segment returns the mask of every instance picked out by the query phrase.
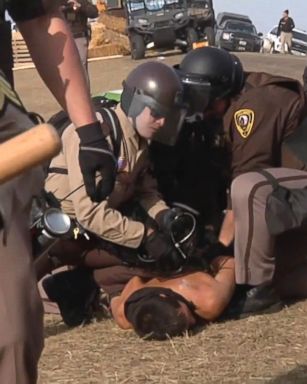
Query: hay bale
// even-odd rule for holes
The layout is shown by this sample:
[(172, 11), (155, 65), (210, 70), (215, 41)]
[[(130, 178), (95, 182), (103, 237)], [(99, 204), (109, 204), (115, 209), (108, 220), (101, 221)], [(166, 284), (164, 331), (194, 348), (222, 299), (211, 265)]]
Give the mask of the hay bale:
[(98, 20), (98, 22), (104, 24), (106, 28), (106, 29), (114, 31), (122, 34), (126, 34), (126, 21), (125, 17), (115, 16), (107, 12), (101, 14)]

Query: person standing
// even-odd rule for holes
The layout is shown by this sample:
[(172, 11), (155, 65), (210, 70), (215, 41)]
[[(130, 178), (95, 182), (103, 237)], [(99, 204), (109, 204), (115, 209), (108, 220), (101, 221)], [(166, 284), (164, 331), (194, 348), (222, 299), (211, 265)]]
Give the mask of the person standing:
[(292, 31), (295, 26), (295, 24), (293, 20), (289, 15), (289, 11), (285, 10), (283, 13), (283, 17), (280, 19), (278, 27), (278, 37), (280, 34), (282, 54), (283, 53), (285, 53), (285, 46), (287, 43), (288, 52), (289, 54), (293, 53), (291, 52), (292, 42)]
[(66, 20), (70, 26), (72, 33), (80, 55), (81, 61), (87, 74), (88, 70), (87, 62), (88, 56), (88, 47), (90, 39), (90, 28), (88, 25), (88, 18), (94, 18), (98, 17), (98, 10), (96, 6), (87, 0), (63, 0), (60, 8), (62, 11)]
[[(33, 195), (38, 194), (43, 186), (43, 171), (39, 166), (5, 183), (0, 186), (0, 314), (0, 382), (8, 384), (35, 384), (37, 379), (37, 366), (43, 345), (42, 305), (38, 294), (32, 261), (32, 251), (30, 241), (29, 212)], [(82, 67), (73, 38), (55, 3), (51, 1), (30, 0), (26, 2), (14, 0), (0, 1), (0, 9), (8, 12), (17, 25), (26, 42), (35, 65), (42, 78), (59, 103), (68, 111), (77, 128), (76, 133), (82, 135), (78, 158), (81, 170), (86, 176), (86, 189), (90, 198), (98, 200), (106, 193), (105, 186), (109, 180), (112, 186), (112, 165), (103, 186), (95, 183), (95, 172), (105, 170), (104, 151), (108, 146), (102, 133), (93, 108)], [(3, 73), (0, 70), (0, 144), (30, 128), (34, 125), (18, 96)], [(9, 55), (5, 54), (4, 59), (9, 60)], [(3, 48), (1, 38), (1, 54)]]

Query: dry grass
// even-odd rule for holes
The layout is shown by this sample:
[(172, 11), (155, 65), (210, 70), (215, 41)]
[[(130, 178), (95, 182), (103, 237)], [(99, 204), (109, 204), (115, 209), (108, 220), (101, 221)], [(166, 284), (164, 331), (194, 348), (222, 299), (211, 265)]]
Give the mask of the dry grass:
[(279, 384), (294, 383), (307, 384), (307, 300), (285, 309), (280, 313), (211, 325), (197, 335), (178, 338), (164, 342), (143, 341), (132, 332), (119, 330), (111, 320), (107, 320), (81, 328), (69, 330), (60, 322), (58, 317), (46, 316), (46, 345), (40, 365), (40, 384), (126, 384), (166, 384), (241, 383), (258, 384), (262, 383)]

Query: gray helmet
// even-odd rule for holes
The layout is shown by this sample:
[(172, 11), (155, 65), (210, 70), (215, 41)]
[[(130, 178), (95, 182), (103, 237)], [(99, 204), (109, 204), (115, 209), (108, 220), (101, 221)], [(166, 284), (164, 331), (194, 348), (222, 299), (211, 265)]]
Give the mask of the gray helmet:
[(232, 96), (240, 92), (244, 84), (244, 74), (241, 62), (237, 57), (222, 49), (211, 47), (204, 47), (189, 52), (184, 58), (177, 68), (179, 72), (184, 88), (185, 96), (194, 112), (203, 112), (206, 107), (211, 102), (216, 99)]
[(167, 144), (173, 145), (178, 133), (177, 131), (181, 123), (183, 111), (185, 111), (183, 100), (183, 87), (179, 77), (175, 70), (171, 67), (157, 61), (149, 61), (138, 66), (131, 72), (123, 83), (123, 90), (120, 102), (122, 109), (127, 116), (135, 119), (143, 110), (145, 107), (149, 107), (154, 117), (162, 117), (166, 118), (165, 126), (157, 133), (154, 139), (158, 140)]

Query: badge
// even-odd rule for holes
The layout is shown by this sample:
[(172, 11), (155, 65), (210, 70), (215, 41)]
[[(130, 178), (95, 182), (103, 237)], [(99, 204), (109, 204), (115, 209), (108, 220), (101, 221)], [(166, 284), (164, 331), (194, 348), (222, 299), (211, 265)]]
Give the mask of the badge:
[(253, 110), (249, 109), (241, 109), (237, 111), (236, 111), (234, 115), (234, 119), (236, 127), (239, 133), (243, 138), (247, 138), (250, 134), (252, 130), (254, 123), (254, 119), (255, 115)]

